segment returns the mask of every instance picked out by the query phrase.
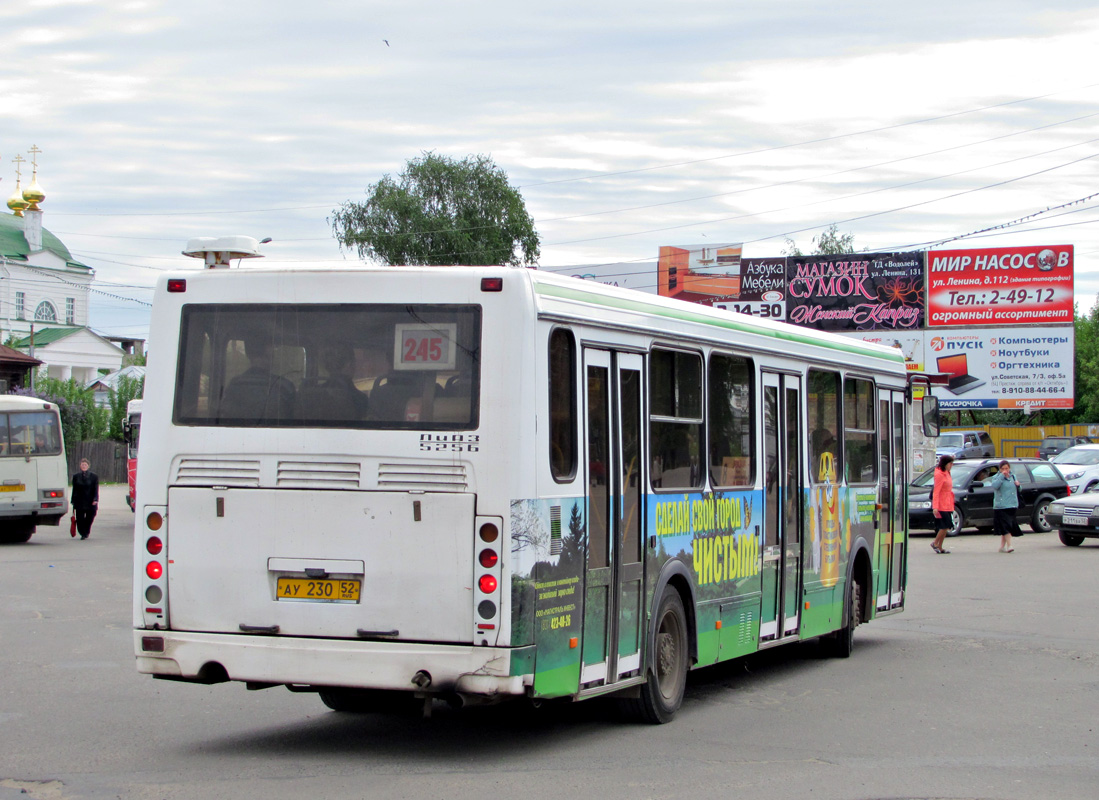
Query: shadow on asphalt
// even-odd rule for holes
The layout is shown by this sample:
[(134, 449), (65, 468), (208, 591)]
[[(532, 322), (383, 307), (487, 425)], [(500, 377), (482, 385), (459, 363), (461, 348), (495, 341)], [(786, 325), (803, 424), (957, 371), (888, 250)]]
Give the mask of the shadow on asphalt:
[[(369, 755), (409, 763), (433, 763), (451, 758), (477, 758), (491, 752), (497, 759), (562, 745), (574, 746), (588, 736), (636, 735), (639, 731), (660, 729), (631, 719), (613, 699), (596, 699), (583, 702), (551, 701), (535, 706), (523, 699), (497, 705), (455, 709), (440, 701), (434, 701), (430, 720), (417, 715), (336, 713), (326, 710), (317, 697), (318, 713), (296, 722), (290, 721), (250, 733), (207, 738), (186, 748), (192, 753), (210, 756), (245, 758), (288, 752), (304, 757)], [(689, 724), (693, 709), (739, 692), (762, 691), (794, 672), (828, 668), (833, 661), (818, 642), (810, 641), (773, 649), (689, 673), (684, 704), (674, 724)], [(856, 634), (855, 652), (889, 645), (886, 641)]]

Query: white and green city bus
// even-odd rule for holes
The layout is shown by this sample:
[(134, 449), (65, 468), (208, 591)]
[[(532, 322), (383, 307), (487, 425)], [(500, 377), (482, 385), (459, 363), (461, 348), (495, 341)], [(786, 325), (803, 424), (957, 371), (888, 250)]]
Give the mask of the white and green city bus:
[(67, 466), (58, 405), (38, 398), (3, 394), (0, 398), (0, 543), (20, 543), (28, 541), (40, 525), (55, 526), (68, 513), (67, 486)]
[(380, 710), (395, 698), (475, 703), (512, 697), (581, 699), (613, 694), (651, 722), (669, 721), (681, 704), (687, 671), (783, 644), (821, 637), (838, 656), (850, 654), (855, 626), (903, 609), (907, 566), (906, 454), (910, 383), (900, 351), (796, 327), (532, 270), (491, 267), (390, 267), (335, 270), (213, 269), (164, 277), (157, 286), (151, 336), (156, 352), (146, 383), (135, 544), (134, 638), (138, 670), (165, 679), (316, 691), (333, 710)]

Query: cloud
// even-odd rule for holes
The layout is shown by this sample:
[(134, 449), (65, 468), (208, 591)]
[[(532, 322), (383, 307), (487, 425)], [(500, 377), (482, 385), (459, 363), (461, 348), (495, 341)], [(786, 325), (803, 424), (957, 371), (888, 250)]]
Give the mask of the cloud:
[[(0, 7), (0, 48), (6, 53), (0, 108), (5, 120), (0, 177), (13, 182), (10, 157), (34, 143), (42, 148), (40, 179), (47, 192), (46, 223), (107, 280), (150, 284), (159, 267), (194, 265), (177, 254), (189, 236), (231, 233), (271, 236), (270, 263), (343, 258), (325, 220), (333, 209), (425, 149), (452, 155), (490, 153), (522, 190), (543, 236), (544, 265), (652, 259), (660, 243), (691, 240), (756, 241), (748, 253), (778, 254), (784, 233), (938, 198), (1078, 158), (1087, 148), (1039, 157), (1046, 150), (1086, 139), (1095, 121), (1063, 122), (1096, 108), (1097, 87), (1087, 87), (1099, 13), (1086, 2), (931, 2), (901, 9), (882, 3), (738, 2), (559, 4), (523, 8), (497, 0), (453, 8), (420, 0), (400, 4), (252, 2), (26, 2)], [(848, 224), (859, 245), (873, 247), (932, 240), (994, 224), (1092, 192), (1095, 168), (1087, 162), (1031, 179)], [(889, 126), (1039, 95), (1051, 97), (906, 127)], [(1084, 225), (1070, 230), (1080, 252), (1099, 251), (1099, 231)], [(950, 177), (955, 172), (1024, 155), (1034, 159)], [(993, 136), (1056, 123), (1056, 127), (993, 142)], [(1081, 258), (1080, 275), (1094, 272), (1089, 254)], [(968, 148), (895, 161), (966, 143)]]

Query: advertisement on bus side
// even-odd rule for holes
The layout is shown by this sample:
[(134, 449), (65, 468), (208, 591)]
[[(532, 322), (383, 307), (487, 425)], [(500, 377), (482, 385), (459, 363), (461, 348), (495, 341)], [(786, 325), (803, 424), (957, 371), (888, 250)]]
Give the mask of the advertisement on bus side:
[(540, 697), (568, 696), (579, 688), (581, 649), (569, 641), (581, 635), (587, 539), (583, 498), (515, 500), (511, 502), (510, 519), (512, 564), (511, 593), (512, 606), (511, 637), (513, 646), (536, 645), (531, 671), (535, 673), (535, 691)]

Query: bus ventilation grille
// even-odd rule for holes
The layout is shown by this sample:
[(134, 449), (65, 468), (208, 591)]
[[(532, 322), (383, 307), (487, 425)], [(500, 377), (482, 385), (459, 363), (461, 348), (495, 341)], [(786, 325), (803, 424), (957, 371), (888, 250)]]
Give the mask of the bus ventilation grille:
[(331, 462), (327, 461), (278, 461), (277, 486), (284, 488), (359, 489), (360, 485), (361, 464), (356, 461)]
[(738, 626), (737, 643), (743, 645), (754, 642), (755, 633), (753, 625), (754, 619), (754, 614), (750, 611), (745, 611), (740, 613)]
[(232, 460), (183, 458), (178, 462), (174, 484), (184, 486), (204, 486), (221, 485), (237, 487), (258, 487), (260, 483), (260, 463), (255, 460)]
[(403, 490), (416, 490), (450, 492), (464, 492), (467, 488), (467, 479), (465, 467), (461, 465), (404, 463), (380, 463), (378, 471), (378, 489)]

